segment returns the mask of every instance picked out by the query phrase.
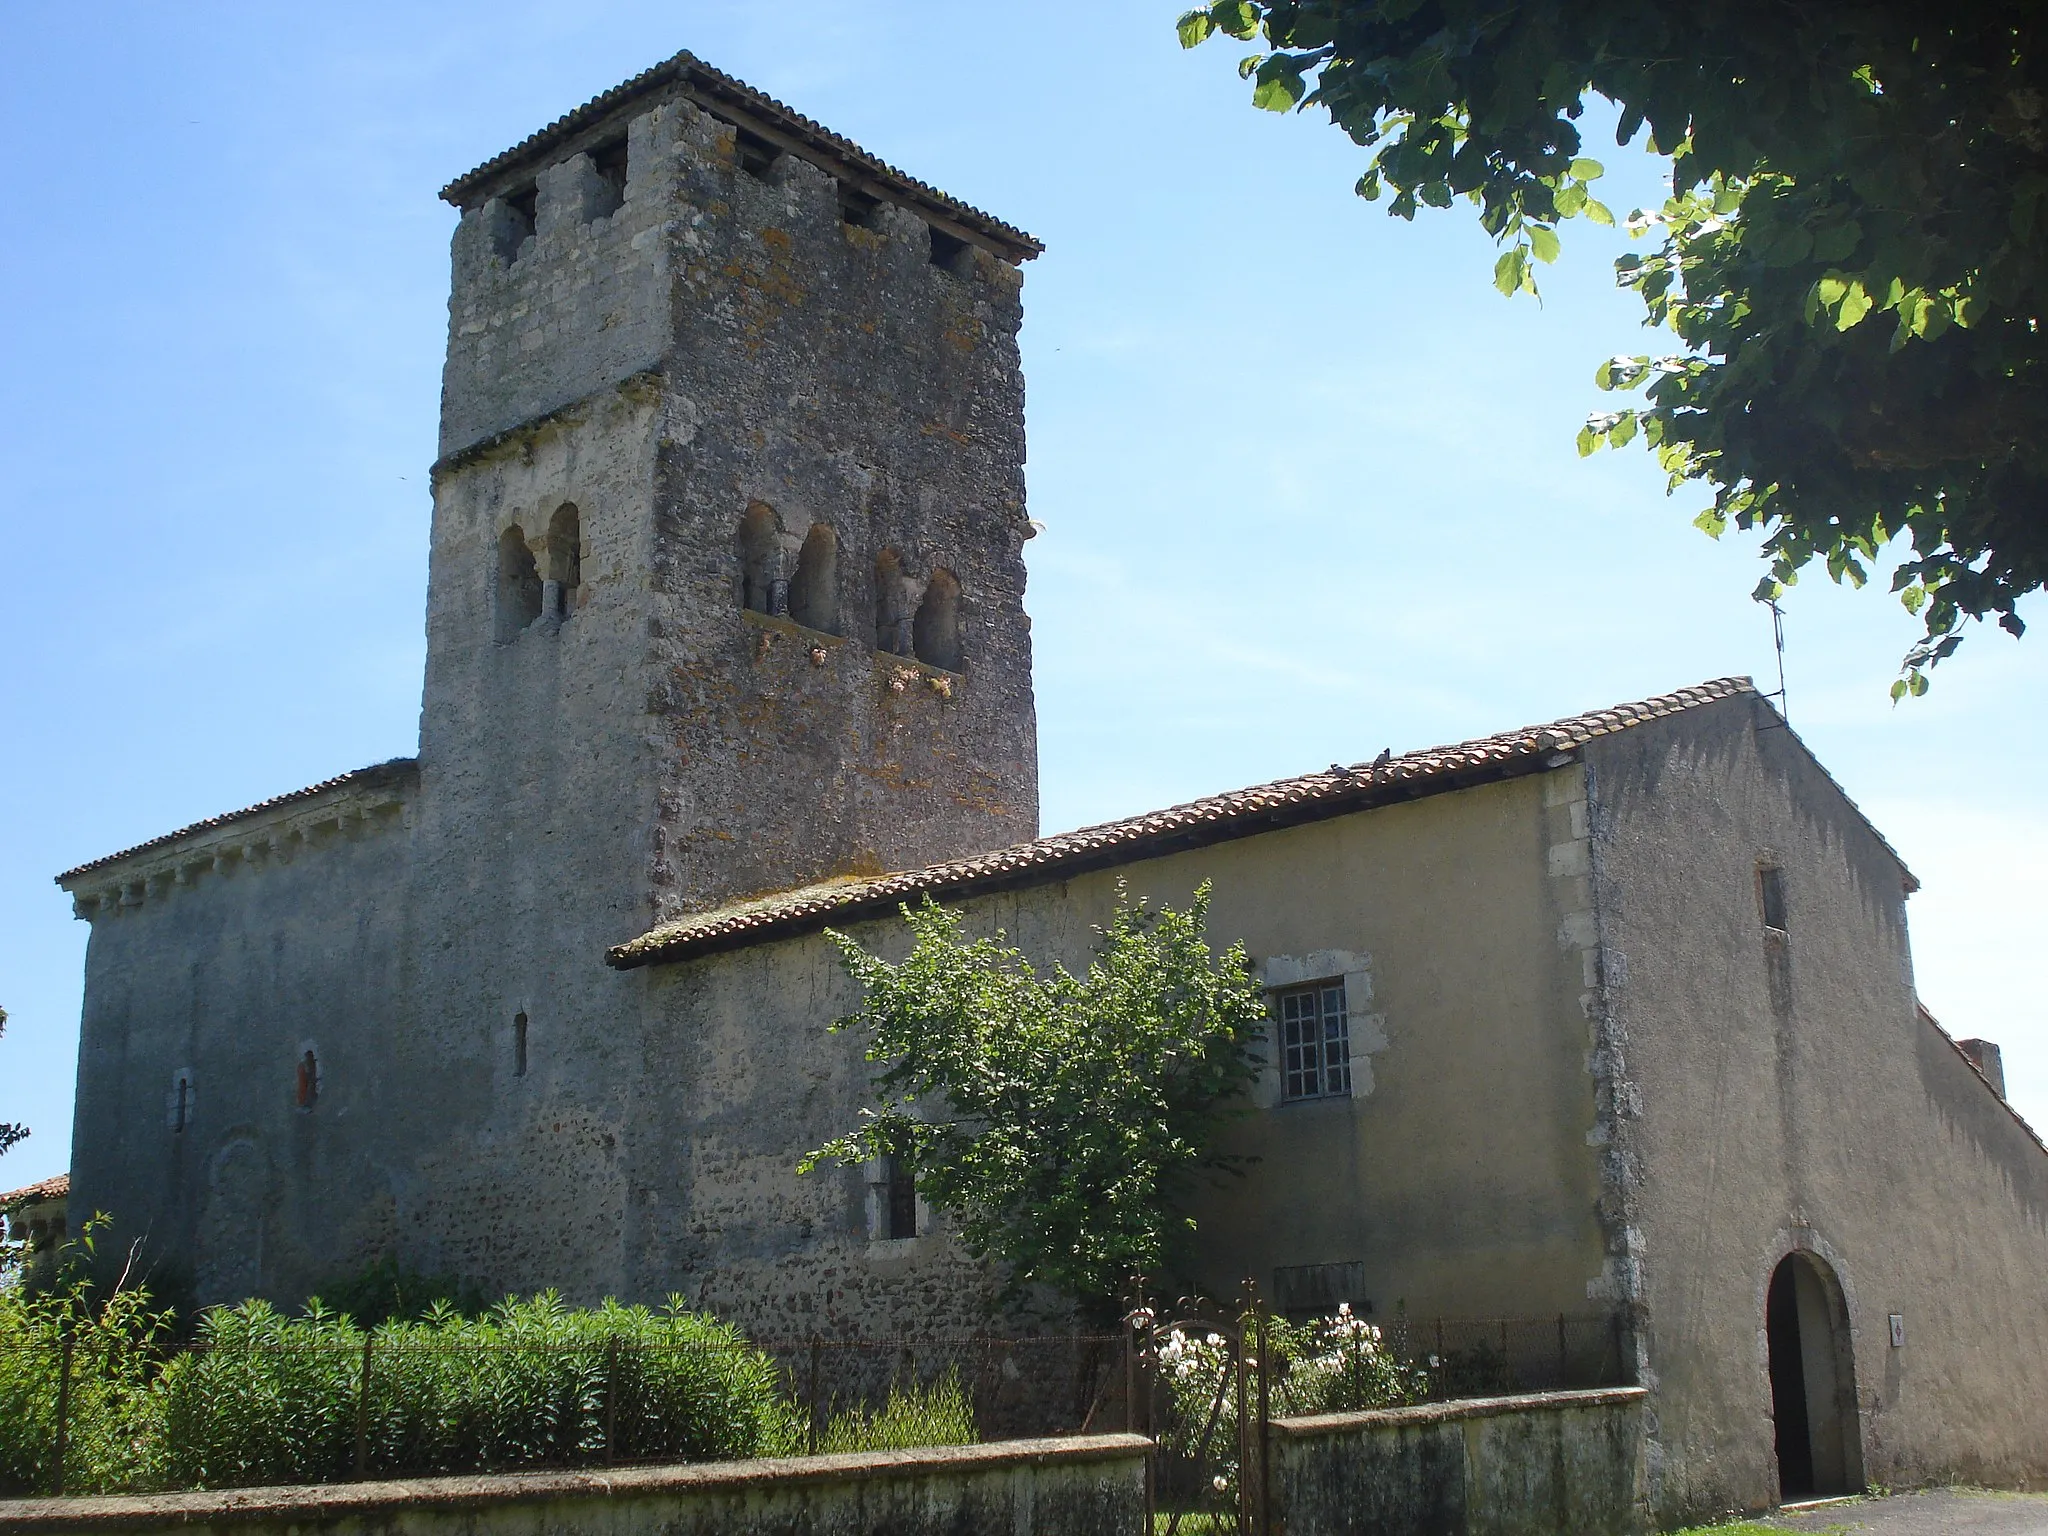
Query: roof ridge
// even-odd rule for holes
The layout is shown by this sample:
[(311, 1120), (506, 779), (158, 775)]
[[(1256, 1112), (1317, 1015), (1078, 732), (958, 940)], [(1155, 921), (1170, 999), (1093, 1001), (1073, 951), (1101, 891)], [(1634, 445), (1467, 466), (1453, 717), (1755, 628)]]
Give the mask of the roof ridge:
[(214, 829), (286, 805), (302, 801), (356, 782), (373, 781), (381, 776), (396, 776), (417, 766), (417, 757), (398, 757), (348, 771), (297, 790), (274, 796), (240, 809), (206, 818), (117, 851), (88, 861), (54, 876), (57, 884), (131, 857), (163, 847), (192, 835)]
[(897, 903), (913, 895), (973, 889), (1041, 872), (1076, 869), (1113, 850), (1190, 836), (1212, 841), (1325, 815), (1372, 808), (1397, 799), (1402, 785), (1456, 787), (1451, 781), (1473, 773), (1525, 771), (1548, 756), (1641, 723), (1756, 690), (1749, 676), (1727, 676), (1658, 696), (1442, 746), (1422, 748), (1368, 764), (1336, 765), (1320, 772), (1278, 779), (969, 856), (878, 876), (791, 888), (778, 898), (757, 896), (674, 918), (608, 950), (607, 963), (622, 969), (732, 946), (781, 932), (806, 931), (850, 910)]
[(673, 83), (727, 100), (740, 111), (757, 114), (820, 154), (835, 157), (868, 174), (900, 198), (923, 203), (1003, 247), (1009, 260), (1028, 260), (1043, 252), (1043, 244), (1029, 233), (912, 176), (772, 96), (719, 69), (684, 49), (564, 113), (552, 122), (443, 186), (440, 198), (458, 207), (492, 176), (595, 123), (621, 105)]

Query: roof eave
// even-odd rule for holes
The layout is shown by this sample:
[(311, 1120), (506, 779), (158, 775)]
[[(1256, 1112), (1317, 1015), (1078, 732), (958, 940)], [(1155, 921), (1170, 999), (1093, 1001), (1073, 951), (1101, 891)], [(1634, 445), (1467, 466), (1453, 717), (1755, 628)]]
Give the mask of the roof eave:
[(1381, 781), (1290, 805), (1246, 812), (1228, 819), (1164, 830), (1106, 848), (1085, 849), (1026, 867), (975, 873), (937, 881), (914, 892), (857, 897), (828, 908), (771, 918), (736, 931), (681, 935), (670, 941), (635, 939), (609, 949), (606, 964), (622, 970), (660, 963), (675, 963), (889, 916), (907, 902), (929, 898), (951, 902), (1037, 886), (1170, 855), (1562, 767), (1579, 759), (1578, 749), (1543, 745), (1528, 752), (1409, 781)]

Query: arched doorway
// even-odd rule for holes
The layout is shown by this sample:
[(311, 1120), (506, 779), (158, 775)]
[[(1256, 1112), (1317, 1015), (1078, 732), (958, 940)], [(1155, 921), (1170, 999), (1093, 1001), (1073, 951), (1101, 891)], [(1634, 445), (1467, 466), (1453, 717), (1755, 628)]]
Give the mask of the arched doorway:
[(1786, 1501), (1856, 1492), (1862, 1489), (1860, 1432), (1847, 1312), (1838, 1280), (1825, 1262), (1809, 1252), (1793, 1252), (1778, 1264), (1769, 1283), (1766, 1306), (1769, 1371), (1781, 1496)]

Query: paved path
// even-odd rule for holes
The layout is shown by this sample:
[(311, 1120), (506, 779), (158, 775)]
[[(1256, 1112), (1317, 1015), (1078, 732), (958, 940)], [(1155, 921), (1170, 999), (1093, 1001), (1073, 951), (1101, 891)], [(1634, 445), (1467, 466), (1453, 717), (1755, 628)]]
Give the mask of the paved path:
[(2048, 1536), (2048, 1494), (2020, 1494), (1942, 1490), (1862, 1500), (1772, 1518), (1767, 1524), (1794, 1531), (1817, 1532), (1845, 1528), (1856, 1536), (1995, 1536)]

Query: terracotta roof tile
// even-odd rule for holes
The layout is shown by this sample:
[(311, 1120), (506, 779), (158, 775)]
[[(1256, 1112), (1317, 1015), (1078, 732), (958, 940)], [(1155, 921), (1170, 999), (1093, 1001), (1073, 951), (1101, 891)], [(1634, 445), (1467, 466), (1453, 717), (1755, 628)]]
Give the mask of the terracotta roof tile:
[(1023, 883), (1038, 883), (1101, 867), (1357, 811), (1542, 767), (1548, 757), (1642, 722), (1754, 691), (1750, 678), (1729, 676), (1657, 698), (1447, 746), (1434, 747), (1393, 757), (1375, 772), (1370, 764), (1352, 765), (1234, 791), (1123, 820), (1052, 836), (989, 853), (878, 877), (849, 877), (764, 896), (676, 919), (609, 950), (606, 960), (619, 969), (686, 958), (891, 912), (904, 902), (926, 894), (958, 899)]
[(69, 1197), (69, 1176), (68, 1172), (4, 1193), (0, 1193), (0, 1212), (11, 1211), (20, 1206)]
[(482, 195), (484, 184), (516, 164), (537, 158), (608, 116), (618, 107), (672, 85), (717, 113), (722, 105), (761, 122), (800, 143), (808, 155), (830, 170), (851, 172), (873, 182), (880, 190), (910, 207), (938, 213), (986, 239), (1011, 261), (1022, 262), (1043, 253), (1043, 244), (1024, 231), (956, 199), (898, 169), (776, 99), (683, 51), (601, 94), (442, 188), (441, 197), (457, 207), (467, 207)]
[(313, 785), (265, 800), (239, 810), (208, 818), (66, 870), (54, 878), (59, 885), (82, 875), (133, 856), (167, 846), (189, 836), (352, 785), (374, 786), (402, 778), (416, 771), (417, 759), (398, 758), (341, 774)]

